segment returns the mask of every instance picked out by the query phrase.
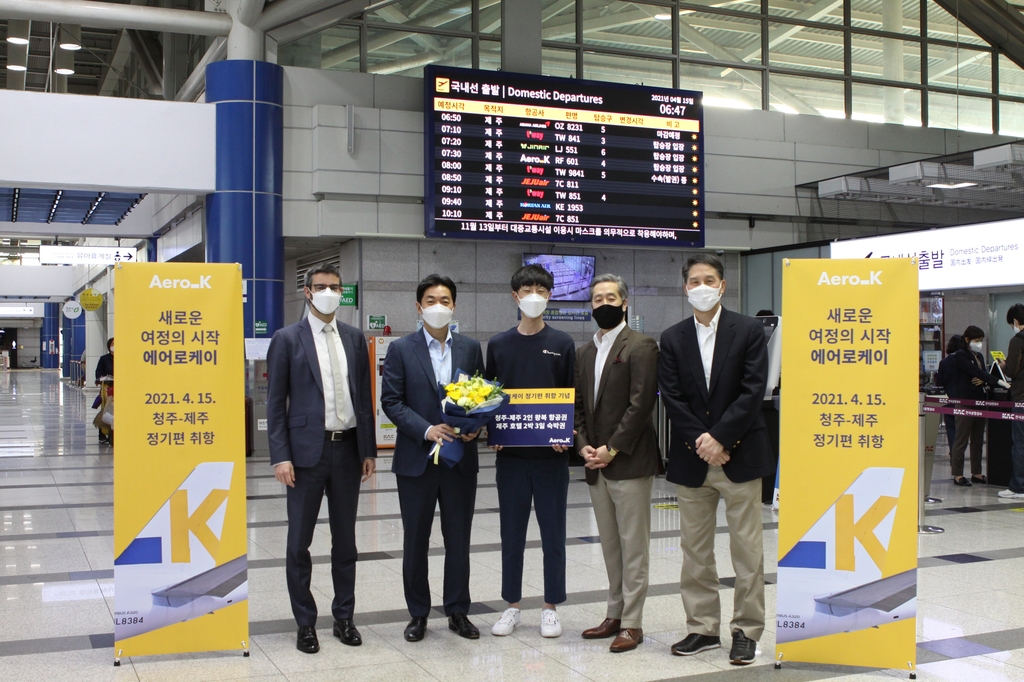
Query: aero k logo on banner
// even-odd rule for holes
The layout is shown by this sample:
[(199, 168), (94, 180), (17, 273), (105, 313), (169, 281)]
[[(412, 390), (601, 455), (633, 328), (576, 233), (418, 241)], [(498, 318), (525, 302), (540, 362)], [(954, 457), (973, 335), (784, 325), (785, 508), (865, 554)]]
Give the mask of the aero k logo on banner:
[(785, 606), (779, 604), (777, 641), (781, 643), (870, 628), (916, 617), (916, 568), (883, 578), (904, 472), (903, 468), (871, 467), (863, 472), (779, 562), (779, 570), (788, 574)]
[(115, 618), (115, 639), (121, 640), (204, 615), (247, 599), (247, 562), (245, 554), (220, 565), (216, 564), (228, 503), (231, 480), (234, 464), (229, 462), (209, 462), (198, 465), (115, 560), (118, 576)]

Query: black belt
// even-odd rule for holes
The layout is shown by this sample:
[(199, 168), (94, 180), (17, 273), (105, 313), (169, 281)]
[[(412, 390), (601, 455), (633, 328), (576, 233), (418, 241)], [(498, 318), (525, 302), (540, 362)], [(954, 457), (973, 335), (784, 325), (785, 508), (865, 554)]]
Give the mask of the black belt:
[(329, 441), (333, 441), (337, 442), (350, 440), (356, 437), (356, 429), (355, 427), (342, 431), (325, 431), (325, 439)]

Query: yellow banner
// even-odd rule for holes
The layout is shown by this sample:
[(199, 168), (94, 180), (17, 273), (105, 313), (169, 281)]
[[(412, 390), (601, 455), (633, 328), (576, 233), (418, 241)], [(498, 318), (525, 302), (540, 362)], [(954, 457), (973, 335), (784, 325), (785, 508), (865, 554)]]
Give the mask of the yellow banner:
[(115, 657), (248, 648), (247, 562), (243, 351), (241, 270), (237, 264), (118, 263), (115, 270), (115, 336), (118, 340), (115, 407), (114, 511)]
[(916, 665), (916, 601), (918, 464), (917, 393), (918, 341), (918, 268), (914, 259), (856, 260), (786, 260), (783, 266), (783, 386), (781, 408), (779, 554), (776, 635), (776, 652), (783, 660), (902, 669)]
[(503, 389), (505, 393), (509, 395), (509, 405), (526, 404), (557, 404), (574, 403), (575, 399), (574, 393), (574, 389)]
[(630, 127), (676, 130), (691, 132), (700, 132), (700, 121), (695, 120), (580, 109), (570, 109), (540, 105), (528, 105), (445, 98), (434, 98), (434, 110), (522, 118), (528, 118), (585, 123), (594, 123)]

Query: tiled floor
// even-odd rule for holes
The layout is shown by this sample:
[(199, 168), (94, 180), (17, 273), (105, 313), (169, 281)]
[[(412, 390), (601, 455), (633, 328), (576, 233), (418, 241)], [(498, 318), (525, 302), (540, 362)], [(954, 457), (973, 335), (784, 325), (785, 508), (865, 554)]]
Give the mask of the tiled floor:
[[(741, 670), (729, 666), (724, 649), (685, 659), (669, 655), (669, 645), (685, 636), (683, 611), (677, 592), (680, 561), (677, 511), (654, 508), (650, 592), (645, 611), (645, 643), (634, 653), (611, 655), (605, 641), (583, 641), (578, 633), (603, 619), (606, 581), (595, 522), (580, 470), (573, 470), (568, 513), (568, 602), (559, 609), (565, 633), (560, 639), (541, 639), (538, 630), (542, 577), (538, 530), (533, 525), (526, 559), (523, 625), (511, 638), (493, 638), (487, 632), (499, 613), (500, 549), (493, 455), (483, 456), (472, 557), (473, 620), (485, 631), (480, 641), (464, 641), (448, 631), (441, 614), (431, 620), (426, 640), (408, 644), (401, 637), (407, 618), (401, 584), (401, 527), (395, 481), (383, 452), (379, 474), (363, 488), (357, 530), (361, 554), (357, 583), (357, 622), (365, 642), (361, 648), (343, 647), (330, 634), (329, 532), (325, 523), (314, 539), (314, 591), (321, 608), (321, 653), (313, 657), (297, 652), (284, 577), (285, 508), (281, 486), (274, 481), (265, 458), (248, 463), (249, 581), (252, 656), (224, 653), (130, 659), (113, 668), (112, 452), (97, 442), (89, 407), (94, 395), (63, 385), (52, 371), (20, 371), (0, 375), (0, 680), (19, 680), (335, 680), (721, 680), (907, 679), (907, 671), (880, 671), (794, 664), (774, 672), (774, 584), (767, 585), (769, 620), (756, 665)], [(920, 536), (918, 679), (1024, 681), (1024, 505), (998, 501), (996, 487), (953, 488), (946, 473), (949, 461), (941, 444), (932, 493), (945, 501), (929, 511), (928, 522), (946, 528), (944, 535)], [(774, 583), (777, 516), (765, 509), (765, 558), (769, 583)], [(438, 601), (443, 560), (439, 527), (435, 525), (430, 571)], [(728, 542), (721, 510), (717, 546), (719, 567), (729, 573)], [(671, 498), (675, 491), (662, 480), (656, 483), (654, 498)], [(732, 591), (723, 585), (723, 609), (730, 609)]]

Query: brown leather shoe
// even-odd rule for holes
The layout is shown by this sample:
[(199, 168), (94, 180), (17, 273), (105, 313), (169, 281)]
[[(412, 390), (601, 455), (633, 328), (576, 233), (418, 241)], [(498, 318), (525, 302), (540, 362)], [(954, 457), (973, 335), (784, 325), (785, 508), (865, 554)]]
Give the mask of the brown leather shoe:
[(582, 634), (582, 639), (602, 639), (615, 636), (619, 633), (621, 620), (617, 619), (605, 619), (599, 626), (585, 630)]
[(613, 653), (619, 653), (634, 650), (643, 640), (643, 631), (639, 628), (623, 628), (612, 643), (609, 650)]

